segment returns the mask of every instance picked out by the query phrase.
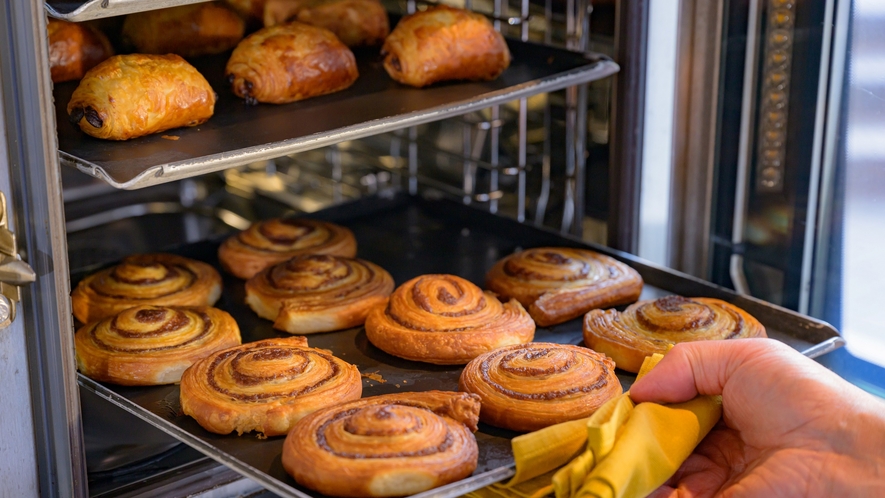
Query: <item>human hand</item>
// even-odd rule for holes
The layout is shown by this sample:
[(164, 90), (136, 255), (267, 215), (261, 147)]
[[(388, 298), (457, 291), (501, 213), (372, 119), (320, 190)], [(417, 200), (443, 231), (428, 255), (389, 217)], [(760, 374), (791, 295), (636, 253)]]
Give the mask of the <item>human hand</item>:
[(700, 444), (672, 478), (651, 496), (655, 498), (676, 498), (718, 496), (737, 497), (799, 496), (816, 497), (853, 496), (885, 496), (885, 403), (855, 387), (820, 365), (781, 343), (770, 339), (747, 339), (728, 341), (703, 341), (680, 344), (673, 348), (652, 371), (632, 386), (630, 396), (636, 402), (684, 402), (698, 395), (722, 395), (723, 419)]

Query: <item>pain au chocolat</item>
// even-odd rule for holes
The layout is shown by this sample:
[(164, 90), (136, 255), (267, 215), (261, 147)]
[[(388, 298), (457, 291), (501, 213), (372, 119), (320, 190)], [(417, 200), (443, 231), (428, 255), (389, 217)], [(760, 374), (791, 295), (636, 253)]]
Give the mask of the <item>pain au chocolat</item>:
[(336, 35), (339, 40), (349, 47), (372, 46), (381, 45), (389, 33), (389, 22), (387, 13), (379, 0), (267, 0), (264, 6), (264, 26), (270, 26), (295, 21), (328, 29)]
[(480, 406), (477, 396), (464, 393), (430, 391), (417, 393), (400, 393), (366, 398), (319, 410), (301, 420), (289, 434), (283, 446), (282, 466), (299, 484), (329, 496), (354, 497), (391, 497), (415, 494), (468, 477), (477, 467), (478, 447), (472, 431), (476, 431)]
[(244, 36), (245, 23), (239, 15), (222, 4), (215, 2), (207, 2), (164, 9), (146, 11), (128, 15), (123, 22), (122, 36), (125, 41), (134, 46), (139, 53), (148, 54), (163, 54), (172, 53), (187, 57), (222, 53), (235, 47)]
[(619, 368), (631, 372), (638, 372), (645, 357), (657, 353), (665, 353), (671, 345), (691, 341), (767, 337), (764, 326), (744, 310), (722, 300), (710, 298), (687, 298), (673, 295), (655, 300), (642, 301), (629, 306), (623, 313), (616, 310), (593, 310), (585, 316), (583, 330), (584, 342), (588, 347), (612, 357)]
[(55, 83), (81, 79), (87, 71), (114, 54), (113, 49), (108, 39), (101, 31), (83, 23), (75, 23), (49, 18), (47, 22), (47, 29), (49, 37), (49, 57), (51, 80)]

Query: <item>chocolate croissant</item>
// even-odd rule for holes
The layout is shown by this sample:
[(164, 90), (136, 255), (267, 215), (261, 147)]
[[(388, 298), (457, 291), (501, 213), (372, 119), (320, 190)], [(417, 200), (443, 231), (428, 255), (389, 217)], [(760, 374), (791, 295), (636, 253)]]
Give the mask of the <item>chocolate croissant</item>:
[(164, 9), (148, 11), (128, 15), (123, 23), (122, 34), (124, 40), (134, 46), (139, 53), (150, 54), (162, 54), (173, 53), (186, 57), (192, 57), (220, 53), (234, 48), (244, 35), (245, 23), (235, 12), (219, 3), (208, 2)]
[(49, 57), (51, 80), (55, 83), (81, 79), (87, 71), (114, 54), (113, 48), (105, 35), (100, 31), (85, 24), (75, 23), (49, 18), (47, 24), (47, 29), (49, 37)]
[(264, 9), (264, 25), (269, 26), (296, 21), (330, 30), (346, 45), (350, 47), (381, 45), (389, 33), (389, 22), (387, 13), (379, 0), (267, 0)]
[(213, 115), (216, 95), (206, 80), (197, 70), (178, 55), (151, 55), (134, 54), (114, 56), (91, 69), (84, 77), (74, 92), (67, 108), (71, 123), (93, 137), (112, 140), (124, 140), (185, 126), (194, 126), (204, 123)]

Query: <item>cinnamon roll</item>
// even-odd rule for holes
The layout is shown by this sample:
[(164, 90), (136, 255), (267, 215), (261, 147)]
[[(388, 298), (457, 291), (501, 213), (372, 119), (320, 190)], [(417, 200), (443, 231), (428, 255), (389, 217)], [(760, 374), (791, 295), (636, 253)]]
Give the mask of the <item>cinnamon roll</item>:
[(503, 347), (477, 357), (467, 365), (460, 376), (459, 389), (479, 396), (482, 401), (480, 420), (491, 425), (517, 431), (532, 431), (563, 422), (588, 417), (608, 400), (621, 394), (623, 389), (616, 375), (614, 362), (604, 355), (579, 346), (545, 343), (532, 343)]
[(665, 353), (671, 345), (682, 342), (761, 337), (767, 337), (764, 326), (744, 310), (724, 301), (711, 298), (687, 298), (673, 295), (655, 300), (641, 301), (630, 306), (623, 312), (612, 310), (593, 310), (585, 316), (583, 330), (584, 342), (588, 347), (612, 357), (619, 368), (631, 372), (638, 372), (645, 357), (657, 353)]
[(475, 431), (480, 407), (476, 396), (463, 393), (430, 391), (419, 393), (400, 393), (366, 398), (321, 410), (307, 416), (292, 429), (283, 445), (282, 460), (284, 468), (299, 484), (329, 496), (354, 497), (386, 497), (411, 495), (465, 478), (476, 469), (478, 456), (477, 443), (471, 431)]
[(297, 219), (273, 219), (261, 221), (253, 224), (248, 229), (229, 238), (220, 246), (218, 253), (219, 260), (223, 268), (230, 273), (242, 279), (248, 279), (267, 267), (286, 261), (296, 256), (307, 254), (324, 254), (347, 257), (356, 257), (356, 241), (351, 231), (346, 228), (327, 222), (301, 218)]
[(245, 283), (246, 302), (260, 317), (274, 321), (274, 328), (295, 334), (306, 334), (344, 329), (363, 325), (371, 307), (385, 304), (395, 285), (390, 274), (377, 265), (364, 260), (326, 255), (302, 255), (263, 270)]
[(240, 331), (234, 319), (226, 312), (210, 307), (160, 307), (147, 305), (130, 308), (114, 316), (82, 327), (75, 333), (76, 359), (79, 371), (94, 380), (122, 385), (159, 385), (179, 382), (185, 369), (198, 360), (216, 351), (236, 346), (241, 343)]
[(128, 308), (140, 305), (173, 306), (212, 306), (221, 296), (221, 278), (217, 271), (208, 264), (172, 254), (157, 253), (128, 256), (118, 265), (102, 270), (83, 279), (72, 293), (72, 305), (74, 316), (85, 325), (114, 315)]
[(216, 434), (242, 433), (255, 430), (268, 436), (285, 435), (299, 419), (321, 408), (360, 398), (362, 390), (361, 378), (358, 369), (325, 351), (308, 347), (304, 337), (290, 337), (255, 342), (217, 352), (199, 361), (185, 371), (181, 379), (180, 399), (183, 412), (192, 417), (205, 429)]
[(453, 275), (425, 275), (410, 280), (396, 289), (387, 304), (378, 306), (371, 310), (365, 324), (368, 339), (376, 346), (388, 353), (405, 359), (438, 364), (464, 364), (483, 353), (507, 345), (530, 342), (534, 336), (535, 324), (520, 304), (515, 299), (502, 303), (493, 293), (483, 291), (469, 281)]
[(497, 262), (486, 276), (486, 287), (500, 295), (516, 299), (526, 308), (539, 327), (544, 327), (564, 322), (583, 315), (591, 309), (611, 307), (636, 301), (641, 293), (643, 282), (641, 276), (627, 265), (607, 256), (589, 250), (545, 247), (522, 251), (506, 257)]

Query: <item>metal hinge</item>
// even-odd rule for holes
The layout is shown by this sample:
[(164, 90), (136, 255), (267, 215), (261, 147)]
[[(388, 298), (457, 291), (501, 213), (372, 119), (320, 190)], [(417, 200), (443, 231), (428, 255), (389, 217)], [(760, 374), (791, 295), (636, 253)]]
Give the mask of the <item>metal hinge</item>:
[(21, 299), (20, 287), (36, 281), (36, 275), (32, 268), (18, 256), (16, 237), (9, 229), (8, 220), (8, 214), (6, 196), (0, 191), (0, 329), (8, 327), (16, 317), (16, 305)]

